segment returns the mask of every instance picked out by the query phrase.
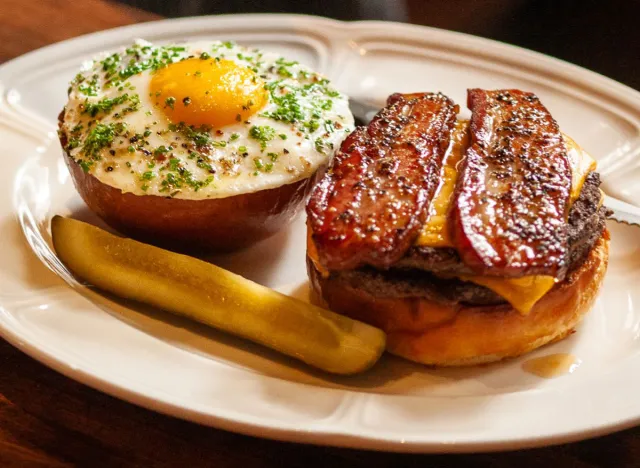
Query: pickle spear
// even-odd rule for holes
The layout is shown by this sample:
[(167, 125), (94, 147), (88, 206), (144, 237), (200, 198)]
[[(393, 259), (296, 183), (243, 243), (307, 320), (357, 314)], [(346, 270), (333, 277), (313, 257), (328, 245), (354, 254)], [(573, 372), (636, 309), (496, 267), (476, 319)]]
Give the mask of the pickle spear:
[(367, 370), (378, 360), (385, 348), (386, 334), (377, 328), (287, 296), (201, 260), (114, 235), (92, 225), (68, 218), (56, 216), (52, 219), (52, 234), (54, 247), (60, 259), (74, 274), (99, 288), (121, 297), (143, 302), (261, 344), (328, 372), (339, 374), (353, 374)]

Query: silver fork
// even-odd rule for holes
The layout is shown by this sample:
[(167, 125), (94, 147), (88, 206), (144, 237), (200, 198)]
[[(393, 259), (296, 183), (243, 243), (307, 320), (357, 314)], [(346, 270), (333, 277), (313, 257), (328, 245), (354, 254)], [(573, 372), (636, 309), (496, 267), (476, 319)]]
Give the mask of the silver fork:
[[(630, 225), (640, 226), (640, 207), (630, 204), (605, 194), (604, 197), (604, 205), (612, 211), (609, 218), (620, 223), (624, 223)], [(372, 120), (372, 119), (379, 110), (379, 106), (371, 103), (350, 98), (350, 109), (355, 118), (358, 125), (365, 125)]]

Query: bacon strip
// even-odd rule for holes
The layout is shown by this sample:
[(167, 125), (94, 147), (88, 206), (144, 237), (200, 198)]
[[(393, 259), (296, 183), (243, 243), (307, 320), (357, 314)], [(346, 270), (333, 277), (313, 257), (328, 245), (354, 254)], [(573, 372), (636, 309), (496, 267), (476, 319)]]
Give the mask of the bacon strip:
[(567, 270), (568, 234), (567, 219), (571, 186), (571, 171), (562, 136), (556, 122), (534, 94), (515, 90), (489, 91), (471, 88), (468, 92), (468, 106), (472, 113), (470, 128), (471, 145), (467, 150), (454, 195), (454, 205), (450, 213), (453, 238), (462, 260), (478, 274), (514, 277), (535, 274), (563, 277)]
[(307, 209), (309, 224), (321, 264), (328, 269), (352, 269), (366, 264), (381, 268), (388, 268), (403, 255), (417, 237), (426, 217), (428, 207), (438, 183), (438, 176), (454, 124), (458, 107), (443, 94), (421, 94), (407, 95), (395, 94), (389, 97), (386, 108), (379, 112), (368, 127), (359, 127), (345, 140), (336, 154), (330, 169), (312, 193)]

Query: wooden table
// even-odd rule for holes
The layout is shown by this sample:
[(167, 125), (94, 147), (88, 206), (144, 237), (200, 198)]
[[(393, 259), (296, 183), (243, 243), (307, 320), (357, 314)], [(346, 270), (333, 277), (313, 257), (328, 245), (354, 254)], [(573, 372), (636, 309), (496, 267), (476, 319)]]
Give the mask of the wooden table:
[[(477, 466), (519, 468), (539, 465), (582, 467), (608, 466), (627, 467), (640, 465), (640, 428), (588, 441), (556, 447), (498, 454), (447, 456), (414, 456), (308, 446), (263, 440), (203, 427), (157, 414), (107, 396), (60, 375), (24, 355), (5, 342), (0, 343), (0, 467), (117, 466), (238, 467), (291, 466), (317, 467), (332, 466), (366, 467), (429, 466)], [(82, 34), (117, 26), (156, 19), (152, 14), (99, 0), (3, 0), (0, 4), (0, 62), (45, 45)]]

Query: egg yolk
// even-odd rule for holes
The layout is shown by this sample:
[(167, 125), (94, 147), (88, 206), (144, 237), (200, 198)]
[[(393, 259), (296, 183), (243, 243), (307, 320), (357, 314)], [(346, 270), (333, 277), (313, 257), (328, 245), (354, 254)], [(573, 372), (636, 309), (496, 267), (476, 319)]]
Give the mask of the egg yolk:
[(264, 83), (255, 72), (230, 60), (192, 58), (171, 64), (159, 70), (153, 75), (150, 85), (150, 95), (155, 101), (155, 105), (162, 109), (172, 122), (198, 126), (206, 125), (214, 127), (219, 127), (245, 120), (259, 110), (267, 103), (268, 95)]

